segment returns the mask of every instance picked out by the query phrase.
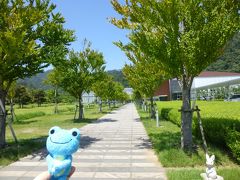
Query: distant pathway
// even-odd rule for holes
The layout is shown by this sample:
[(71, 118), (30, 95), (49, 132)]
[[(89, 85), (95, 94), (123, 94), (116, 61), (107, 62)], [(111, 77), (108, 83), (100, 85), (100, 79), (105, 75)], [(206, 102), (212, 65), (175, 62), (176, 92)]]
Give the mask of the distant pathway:
[[(159, 163), (156, 157), (151, 149), (151, 145), (142, 124), (139, 119), (135, 106), (132, 104), (128, 104), (117, 110), (104, 116), (94, 123), (86, 125), (80, 129), (82, 135), (81, 142), (81, 148), (74, 155), (73, 160), (73, 164), (77, 169), (71, 179), (76, 180), (110, 180), (114, 179), (123, 180), (131, 179), (148, 180), (156, 179), (163, 180), (167, 179), (164, 170)], [(46, 152), (40, 152), (28, 156), (4, 168), (0, 169), (0, 180), (14, 180), (18, 179), (25, 180), (32, 179), (40, 173), (47, 170), (47, 166), (45, 160)]]

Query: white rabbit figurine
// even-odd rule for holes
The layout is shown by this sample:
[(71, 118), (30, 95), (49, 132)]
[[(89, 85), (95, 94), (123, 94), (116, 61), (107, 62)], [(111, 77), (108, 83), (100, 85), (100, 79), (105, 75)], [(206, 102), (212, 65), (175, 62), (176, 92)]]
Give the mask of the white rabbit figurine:
[(215, 168), (213, 167), (215, 159), (215, 155), (212, 155), (210, 158), (208, 154), (206, 154), (206, 166), (207, 164), (206, 173), (207, 177), (211, 180), (213, 179), (217, 179), (217, 174)]
[(200, 176), (201, 176), (203, 180), (223, 180), (225, 179), (221, 176), (217, 175), (216, 170), (213, 166), (214, 165), (215, 157), (213, 154), (210, 158), (209, 156), (206, 152), (206, 164), (207, 168), (206, 169), (206, 173), (201, 173)]

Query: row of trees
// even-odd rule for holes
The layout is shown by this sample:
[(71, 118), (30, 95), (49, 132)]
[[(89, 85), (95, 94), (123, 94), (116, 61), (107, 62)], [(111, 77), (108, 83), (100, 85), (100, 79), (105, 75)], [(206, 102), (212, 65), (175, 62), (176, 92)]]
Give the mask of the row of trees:
[[(57, 98), (58, 90), (60, 87), (78, 100), (79, 115), (78, 119), (81, 120), (83, 117), (83, 104), (82, 99), (83, 93), (93, 91), (96, 96), (100, 98), (100, 111), (102, 111), (102, 105), (101, 101), (103, 100), (109, 102), (114, 100), (124, 101), (128, 99), (127, 94), (123, 92), (124, 88), (120, 83), (113, 81), (113, 78), (106, 73), (105, 68), (105, 64), (104, 59), (102, 53), (91, 49), (91, 43), (85, 40), (83, 50), (79, 52), (70, 51), (67, 59), (60, 64), (56, 66), (54, 70), (48, 75), (48, 83), (54, 87), (55, 95), (54, 97)], [(57, 107), (57, 100), (55, 100), (55, 107)]]
[(61, 14), (55, 11), (56, 6), (49, 1), (51, 0), (1, 0), (0, 3), (0, 148), (5, 146), (6, 142), (5, 133), (6, 135), (6, 112), (5, 108), (7, 96), (13, 83), (17, 80), (21, 78), (29, 77), (43, 71), (44, 68), (52, 64), (55, 69), (54, 71), (56, 78), (51, 82), (54, 86), (55, 90), (55, 94), (57, 94), (57, 88), (60, 86), (71, 95), (78, 99), (79, 103), (79, 119), (82, 119), (82, 107), (82, 96), (83, 92), (89, 92), (95, 82), (103, 81), (104, 69), (105, 69), (103, 55), (100, 53), (90, 48), (90, 43), (85, 40), (83, 50), (80, 52), (69, 51), (68, 46), (76, 39), (72, 30), (64, 28), (65, 21)]
[(67, 54), (68, 50), (67, 46), (76, 39), (75, 38), (73, 31), (63, 27), (65, 21), (61, 14), (54, 11), (56, 6), (47, 0), (18, 0), (14, 1), (8, 0), (0, 1), (0, 100), (1, 104), (0, 113), (0, 148), (6, 145), (5, 137), (6, 117), (5, 105), (6, 97), (13, 82), (20, 78), (30, 77), (41, 71), (50, 64), (57, 65), (62, 58)]
[[(177, 78), (181, 85), (182, 91), (182, 100), (181, 117), (182, 121), (181, 130), (182, 134), (181, 143), (182, 148), (187, 151), (192, 151), (192, 114), (190, 92), (193, 80), (201, 71), (205, 69), (221, 55), (226, 44), (233, 36), (239, 30), (240, 20), (239, 14), (240, 4), (237, 0), (210, 0), (161, 0), (125, 0), (125, 3), (121, 3), (116, 0), (111, 0), (114, 10), (121, 15), (121, 19), (112, 18), (110, 22), (119, 28), (129, 30), (129, 43), (125, 44), (121, 42), (116, 43), (126, 54), (132, 62), (132, 65), (124, 67), (124, 73), (132, 86), (135, 90), (139, 91), (141, 95), (150, 97), (158, 83), (156, 79), (162, 82), (164, 79), (173, 78)], [(151, 93), (147, 93), (144, 89), (149, 89)]]
[(21, 86), (21, 85), (16, 87), (13, 93), (11, 93), (12, 95), (9, 93), (8, 97), (9, 95), (10, 102), (18, 103), (20, 108), (23, 108), (24, 105), (30, 103), (37, 103), (40, 107), (42, 103), (46, 102), (46, 95), (44, 91), (42, 90), (28, 90), (25, 86)]
[(113, 102), (115, 103), (116, 100), (123, 102), (129, 100), (130, 98), (127, 93), (124, 92), (124, 88), (121, 83), (114, 81), (112, 77), (110, 76), (105, 75), (105, 76), (103, 79), (103, 81), (99, 81), (93, 84), (92, 90), (93, 90), (96, 96), (100, 98), (99, 101), (99, 111), (102, 112), (102, 101), (107, 101), (110, 109), (110, 103)]
[(25, 104), (26, 105), (31, 103), (35, 103), (39, 106), (40, 106), (44, 103), (52, 103), (57, 101), (58, 103), (61, 102), (73, 102), (75, 98), (71, 98), (71, 96), (63, 91), (61, 91), (56, 94), (55, 93), (57, 92), (52, 89), (46, 90), (39, 89), (35, 89), (27, 88), (26, 86), (20, 85), (19, 84), (15, 86), (11, 86), (11, 90), (10, 88), (7, 98), (7, 102), (5, 102), (9, 104), (11, 103), (18, 104), (20, 108), (23, 108)]

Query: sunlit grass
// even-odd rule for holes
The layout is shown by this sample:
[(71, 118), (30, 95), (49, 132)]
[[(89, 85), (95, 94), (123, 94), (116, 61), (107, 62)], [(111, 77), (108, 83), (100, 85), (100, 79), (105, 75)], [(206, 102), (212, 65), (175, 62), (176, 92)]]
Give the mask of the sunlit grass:
[(12, 125), (14, 129), (16, 135), (19, 142), (18, 144), (15, 143), (9, 128), (7, 125), (6, 132), (6, 137), (8, 145), (6, 149), (0, 149), (0, 166), (6, 165), (10, 163), (19, 159), (19, 158), (39, 149), (45, 147), (45, 140), (48, 135), (48, 132), (51, 127), (56, 126), (67, 129), (75, 128), (79, 128), (98, 119), (99, 118), (114, 109), (109, 110), (107, 106), (103, 106), (103, 113), (99, 113), (97, 105), (89, 107), (84, 107), (84, 120), (74, 120), (75, 109), (75, 105), (60, 105), (59, 107), (60, 113), (56, 114), (53, 114), (53, 106), (35, 107), (31, 107), (31, 106), (21, 109), (16, 108), (15, 113), (17, 118), (20, 117), (16, 122), (16, 119)]
[[(240, 102), (234, 102), (216, 101), (197, 101), (196, 103), (201, 111), (201, 117), (204, 118), (223, 118), (236, 119), (240, 120)], [(181, 108), (182, 102), (180, 101), (158, 101), (157, 104), (159, 109), (166, 108), (164, 109), (168, 108), (175, 109), (176, 111)], [(193, 115), (196, 116), (196, 113)], [(180, 117), (180, 112), (179, 115)]]
[[(196, 169), (196, 168), (177, 168), (172, 169), (168, 169), (167, 171), (167, 174), (168, 180), (202, 180), (202, 178), (200, 176), (200, 174), (205, 172), (205, 169), (203, 168)], [(225, 178), (223, 179), (226, 180), (239, 180), (240, 174), (240, 168), (238, 167), (233, 167), (235, 168), (229, 167), (221, 167), (216, 169), (217, 174)]]
[[(176, 125), (171, 122), (167, 121), (160, 121), (160, 127), (156, 127), (156, 123), (155, 120), (150, 120), (148, 114), (139, 110), (142, 121), (151, 140), (153, 144), (153, 147), (161, 163), (166, 167), (192, 167), (205, 166), (205, 154), (200, 143), (195, 139), (196, 148), (191, 156), (185, 153), (180, 147), (180, 141), (181, 135), (180, 128)], [(209, 145), (209, 152), (215, 154), (216, 158), (216, 164), (221, 166), (226, 165), (236, 166), (229, 157), (224, 150), (222, 150), (214, 146)]]
[[(180, 147), (180, 137), (181, 139), (180, 127), (176, 125), (169, 121), (164, 121), (160, 119), (160, 127), (156, 127), (156, 121), (149, 119), (149, 114), (139, 110), (140, 115), (141, 119), (150, 138), (153, 145), (155, 152), (163, 166), (167, 168), (167, 175), (169, 180), (201, 180), (200, 173), (205, 172), (205, 154), (202, 148), (201, 141), (194, 138), (194, 142), (196, 145), (195, 151), (190, 155), (185, 153)], [(219, 175), (223, 176), (225, 180), (235, 180), (239, 179), (240, 175), (240, 168), (229, 155), (225, 150), (219, 147), (209, 144), (208, 149), (210, 154), (215, 154), (216, 157), (215, 166)], [(174, 103), (176, 109), (178, 106), (178, 102)]]

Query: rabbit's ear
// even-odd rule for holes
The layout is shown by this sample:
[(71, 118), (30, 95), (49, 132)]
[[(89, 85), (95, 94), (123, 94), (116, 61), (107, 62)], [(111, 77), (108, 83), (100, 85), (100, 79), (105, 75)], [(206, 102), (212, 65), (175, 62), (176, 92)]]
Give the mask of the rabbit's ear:
[(211, 158), (212, 161), (216, 160), (215, 159), (215, 155), (212, 155)]
[(206, 152), (206, 159), (209, 160), (209, 156)]

